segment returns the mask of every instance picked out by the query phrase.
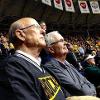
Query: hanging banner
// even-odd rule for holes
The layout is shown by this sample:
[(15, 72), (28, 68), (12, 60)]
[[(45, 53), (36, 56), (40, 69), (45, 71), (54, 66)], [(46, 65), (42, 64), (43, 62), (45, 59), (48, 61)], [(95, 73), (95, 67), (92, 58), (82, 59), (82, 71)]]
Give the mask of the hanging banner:
[(100, 14), (100, 10), (98, 1), (90, 1), (90, 3), (93, 14)]
[(55, 8), (62, 10), (63, 10), (62, 1), (63, 0), (54, 0), (54, 4)]
[(90, 13), (87, 3), (88, 2), (81, 0), (83, 1), (78, 1), (79, 6), (81, 13)]
[(73, 12), (75, 12), (72, 0), (64, 0), (65, 7), (66, 11)]
[(51, 6), (51, 0), (42, 0), (42, 4), (43, 3), (47, 5)]

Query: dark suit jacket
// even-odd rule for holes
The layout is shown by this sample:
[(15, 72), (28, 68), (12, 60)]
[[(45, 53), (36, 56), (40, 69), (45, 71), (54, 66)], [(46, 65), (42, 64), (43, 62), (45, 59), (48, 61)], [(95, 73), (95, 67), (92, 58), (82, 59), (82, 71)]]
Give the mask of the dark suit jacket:
[(64, 96), (61, 90), (61, 88), (57, 82), (47, 71), (42, 68), (42, 71), (41, 71), (32, 63), (31, 59), (28, 58), (22, 55), (20, 57), (17, 55), (11, 55), (13, 56), (9, 57), (4, 61), (0, 65), (0, 96), (0, 100), (48, 100), (52, 98), (52, 99), (59, 100), (65, 100)]
[(70, 94), (75, 96), (76, 95), (96, 95), (96, 93), (94, 85), (92, 84), (84, 77), (70, 64), (68, 65), (67, 63), (66, 66), (55, 59), (53, 57), (50, 61), (45, 64), (45, 69), (46, 67), (48, 71), (49, 70), (59, 81), (62, 87), (64, 87)]

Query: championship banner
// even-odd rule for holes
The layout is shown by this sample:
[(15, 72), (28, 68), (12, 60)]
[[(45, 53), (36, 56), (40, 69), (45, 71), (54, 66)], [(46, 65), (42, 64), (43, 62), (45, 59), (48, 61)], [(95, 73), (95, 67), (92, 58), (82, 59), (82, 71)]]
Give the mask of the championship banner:
[(83, 1), (78, 1), (78, 2), (80, 9), (81, 13), (90, 13), (87, 3), (88, 2), (81, 0)]
[(63, 10), (62, 1), (63, 0), (54, 0), (54, 4), (55, 8), (62, 10)]
[(42, 0), (42, 4), (43, 3), (47, 5), (51, 6), (51, 0)]
[(100, 10), (98, 1), (90, 1), (90, 3), (93, 14), (100, 14)]
[(76, 12), (75, 11), (72, 0), (64, 0), (65, 7), (66, 11), (72, 12)]

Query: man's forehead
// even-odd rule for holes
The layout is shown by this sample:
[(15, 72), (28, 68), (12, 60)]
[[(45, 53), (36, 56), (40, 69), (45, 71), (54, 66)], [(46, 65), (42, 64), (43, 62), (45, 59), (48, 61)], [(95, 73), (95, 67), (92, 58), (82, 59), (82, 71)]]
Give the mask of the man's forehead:
[(39, 25), (37, 21), (35, 19), (31, 19), (27, 21), (26, 20), (26, 25)]
[(37, 21), (35, 19), (31, 18), (23, 18), (17, 21), (17, 23), (19, 23), (23, 26), (31, 25), (35, 24), (33, 25), (39, 25)]

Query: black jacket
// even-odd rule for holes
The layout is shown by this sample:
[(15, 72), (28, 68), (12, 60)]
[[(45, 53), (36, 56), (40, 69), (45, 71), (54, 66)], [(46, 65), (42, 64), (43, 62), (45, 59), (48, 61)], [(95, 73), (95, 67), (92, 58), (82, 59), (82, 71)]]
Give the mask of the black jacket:
[(52, 99), (59, 100), (65, 100), (64, 96), (61, 90), (61, 88), (57, 82), (47, 71), (42, 68), (44, 70), (42, 71), (41, 71), (33, 64), (29, 61), (23, 58), (19, 57), (15, 55), (11, 55), (13, 56), (9, 57), (4, 61), (0, 65), (0, 100), (48, 100), (52, 98)]

